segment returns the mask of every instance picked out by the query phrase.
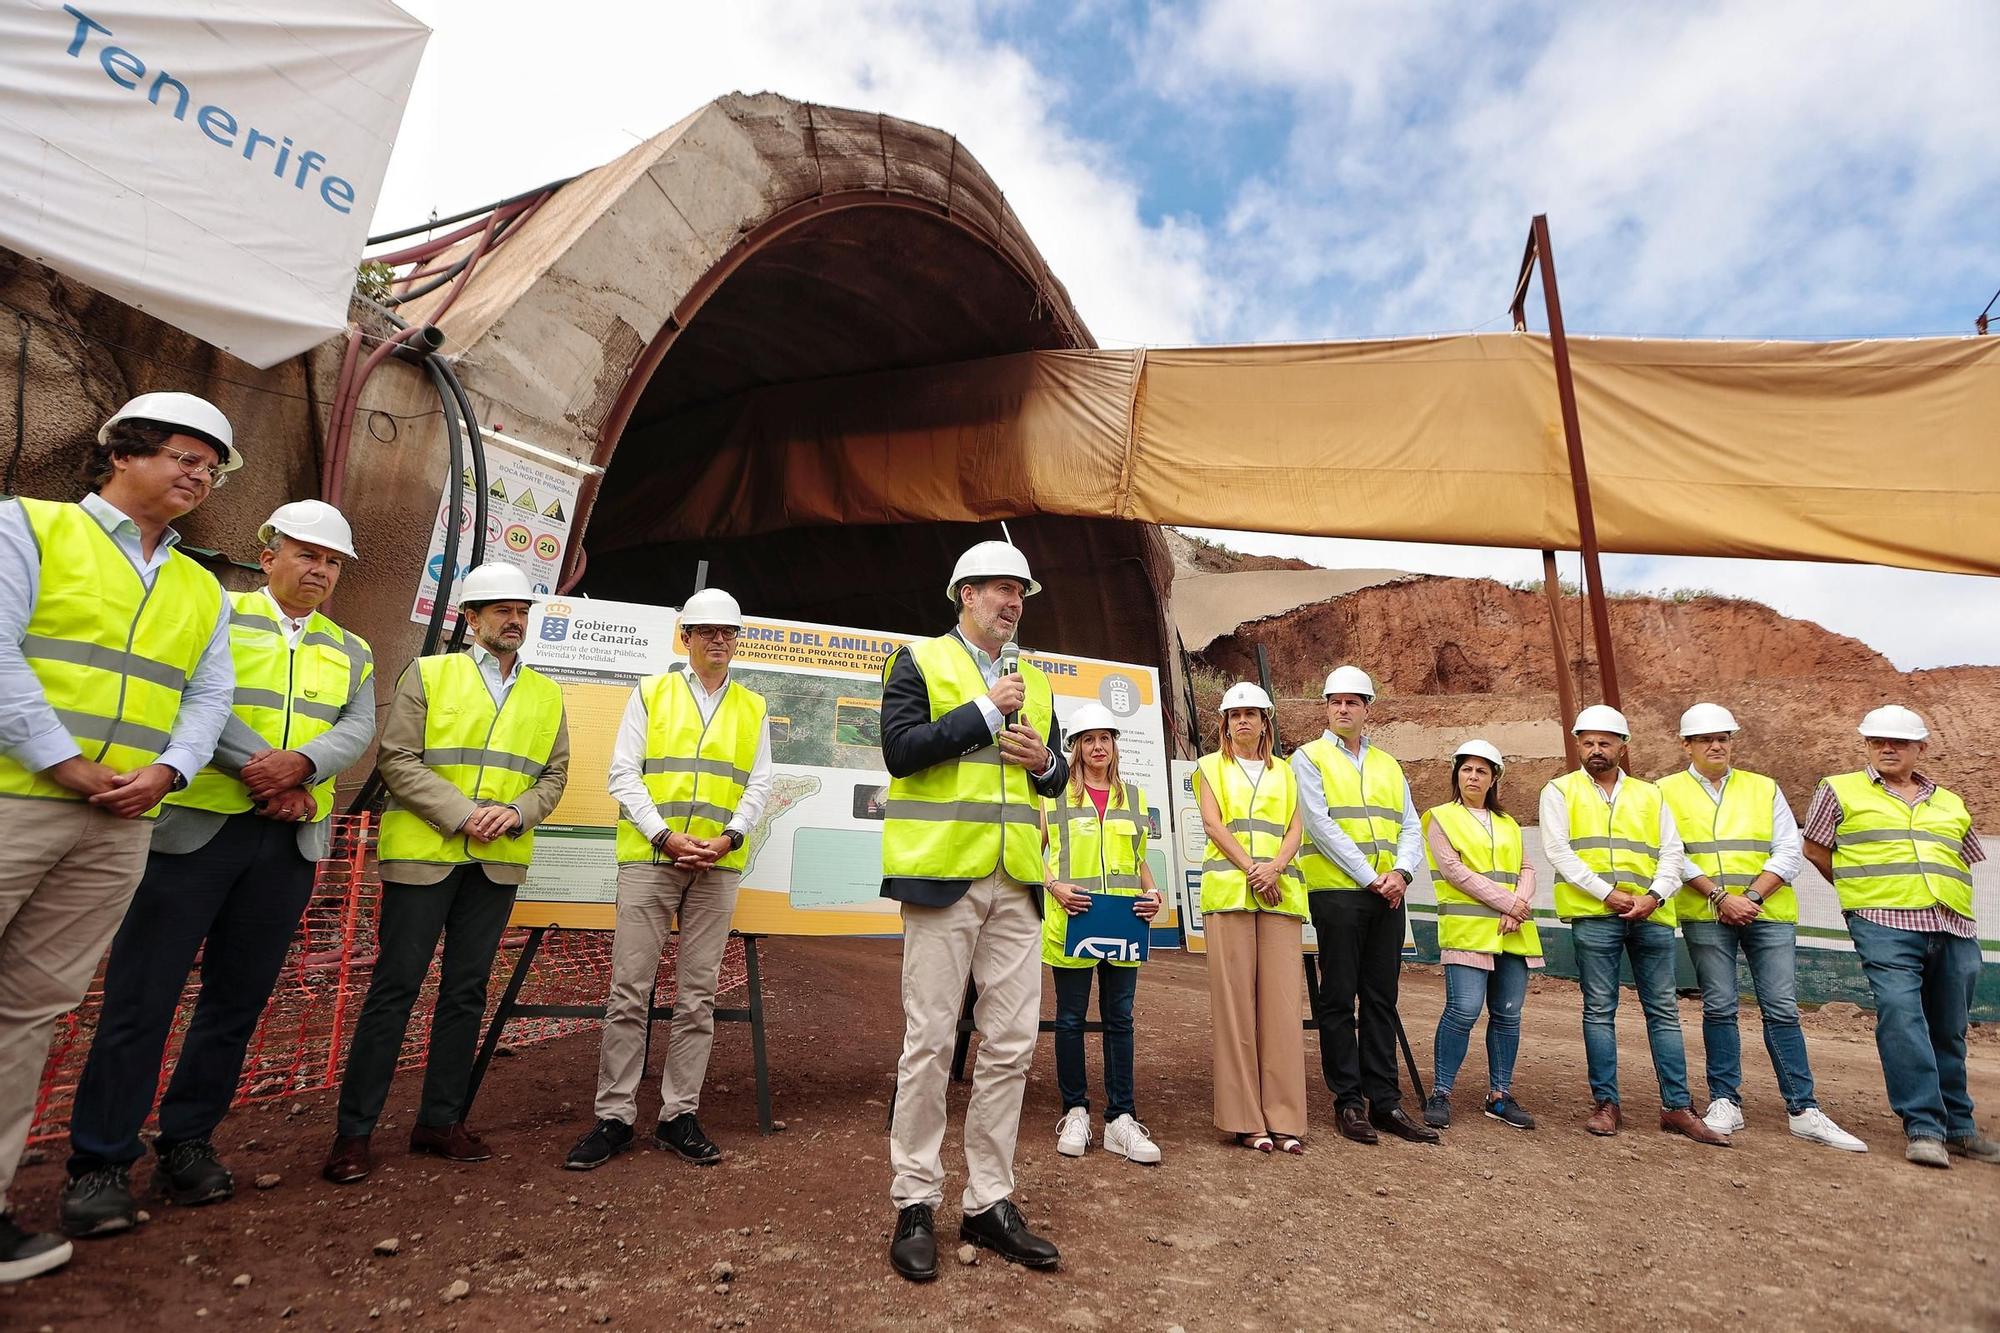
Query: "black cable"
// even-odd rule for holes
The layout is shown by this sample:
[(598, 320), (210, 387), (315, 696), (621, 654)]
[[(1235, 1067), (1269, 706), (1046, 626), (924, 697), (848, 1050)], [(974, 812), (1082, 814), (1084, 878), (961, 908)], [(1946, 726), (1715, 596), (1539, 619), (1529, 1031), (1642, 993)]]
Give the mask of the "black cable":
[[(446, 269), (428, 279), (420, 286), (400, 294), (393, 294), (380, 304), (395, 307), (433, 292), (455, 279), (472, 261), (479, 252), (476, 245)], [(491, 242), (487, 246), (488, 253), (523, 215), (517, 215), (496, 225)]]
[(16, 441), (5, 471), (4, 482), (0, 482), (0, 495), (14, 496), (18, 465), (25, 448), (25, 396), (29, 341), (31, 325), (27, 315), (17, 312), (20, 326), (19, 346), (17, 362), (17, 386), (15, 407), (16, 425)]
[(433, 219), (394, 231), (366, 238), (366, 245), (372, 246), (398, 240), (474, 218), (543, 193), (557, 190), (574, 180), (574, 176), (556, 180), (487, 205), (476, 207), (448, 217)]
[[(466, 427), (471, 447), (474, 503), (473, 545), (467, 568), (476, 568), (483, 562), (489, 507), (487, 464), (482, 434), (467, 393), (450, 364), (434, 353), (428, 361), (441, 372), (457, 403), (459, 414)], [(447, 652), (456, 652), (462, 647), (465, 625), (461, 616), (448, 643)]]

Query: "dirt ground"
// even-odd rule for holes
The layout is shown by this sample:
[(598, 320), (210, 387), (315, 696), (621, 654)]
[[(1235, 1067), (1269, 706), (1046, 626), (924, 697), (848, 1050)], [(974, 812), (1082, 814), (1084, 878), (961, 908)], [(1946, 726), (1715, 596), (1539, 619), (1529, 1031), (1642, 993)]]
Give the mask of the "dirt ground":
[[(940, 1280), (917, 1288), (890, 1273), (885, 1118), (900, 1030), (894, 941), (775, 941), (765, 948), (774, 1090), (783, 1133), (757, 1136), (747, 1029), (731, 1024), (719, 1034), (703, 1116), (728, 1160), (705, 1171), (646, 1147), (589, 1174), (561, 1170), (561, 1156), (589, 1123), (597, 1044), (590, 1032), (498, 1060), (473, 1119), (503, 1155), (486, 1165), (453, 1166), (403, 1154), (416, 1077), (398, 1080), (374, 1177), (345, 1189), (318, 1180), (334, 1096), (239, 1113), (218, 1138), (242, 1191), (231, 1204), (183, 1211), (160, 1207), (136, 1235), (84, 1244), (66, 1271), (0, 1293), (0, 1324), (10, 1329), (198, 1328), (207, 1323), (321, 1329), (617, 1327), (637, 1329), (1104, 1328), (1133, 1329), (1993, 1329), (2000, 1325), (2000, 1169), (1971, 1163), (1938, 1173), (1905, 1164), (1865, 1015), (1844, 1011), (1808, 1019), (1821, 1103), (1873, 1151), (1850, 1156), (1790, 1138), (1751, 1011), (1744, 1014), (1747, 1130), (1725, 1151), (1658, 1134), (1647, 1113), (1656, 1098), (1635, 1003), (1620, 1007), (1628, 1130), (1613, 1141), (1587, 1137), (1578, 995), (1567, 981), (1537, 980), (1527, 1008), (1517, 1093), (1543, 1123), (1522, 1135), (1475, 1113), (1485, 1059), (1477, 1037), (1462, 1080), (1458, 1122), (1442, 1147), (1352, 1145), (1336, 1136), (1323, 1092), (1303, 1158), (1265, 1157), (1229, 1146), (1210, 1128), (1207, 995), (1201, 959), (1169, 954), (1148, 965), (1137, 999), (1139, 1110), (1166, 1151), (1160, 1168), (1138, 1168), (1096, 1150), (1076, 1161), (1055, 1153), (1056, 1092), (1047, 1037), (1032, 1071), (1018, 1160), (1019, 1198), (1030, 1220), (1064, 1248), (1060, 1272), (1027, 1273), (986, 1256), (973, 1268), (953, 1262), (963, 1088), (955, 1089)], [(1435, 968), (1406, 968), (1403, 1012), (1425, 1072), (1443, 984)], [(21, 1171), (14, 1202), (29, 1222), (53, 1220), (60, 1155)], [(1974, 1042), (1973, 1090), (1990, 1133), (2000, 1104), (2000, 1035), (1986, 1030)], [(1699, 1007), (1683, 1002), (1691, 1058), (1699, 1065)]]

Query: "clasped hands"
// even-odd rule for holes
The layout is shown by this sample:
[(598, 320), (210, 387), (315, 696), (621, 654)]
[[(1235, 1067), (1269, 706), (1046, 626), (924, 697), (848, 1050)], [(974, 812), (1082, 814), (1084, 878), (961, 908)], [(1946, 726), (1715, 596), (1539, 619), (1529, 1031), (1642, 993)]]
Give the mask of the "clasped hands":
[(672, 830), (663, 830), (652, 839), (653, 846), (659, 854), (671, 859), (676, 866), (689, 869), (705, 869), (713, 865), (732, 850), (733, 844), (726, 834), (706, 839), (694, 837), (686, 833)]

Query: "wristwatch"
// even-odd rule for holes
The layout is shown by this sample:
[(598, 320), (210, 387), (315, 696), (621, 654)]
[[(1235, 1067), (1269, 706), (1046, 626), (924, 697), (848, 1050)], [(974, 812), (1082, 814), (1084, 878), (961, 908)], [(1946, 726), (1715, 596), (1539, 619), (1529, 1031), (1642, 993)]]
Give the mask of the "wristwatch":
[(1406, 889), (1413, 885), (1413, 875), (1400, 867), (1393, 867), (1392, 872), (1404, 879)]
[(1652, 896), (1655, 900), (1657, 905), (1664, 905), (1665, 898), (1656, 890), (1652, 888), (1648, 888), (1645, 892), (1647, 896)]
[(723, 835), (730, 842), (732, 851), (741, 849), (745, 841), (745, 836), (741, 831), (733, 828), (726, 828)]
[(1764, 897), (1754, 890), (1747, 890), (1744, 896), (1752, 903), (1760, 906), (1766, 901)]

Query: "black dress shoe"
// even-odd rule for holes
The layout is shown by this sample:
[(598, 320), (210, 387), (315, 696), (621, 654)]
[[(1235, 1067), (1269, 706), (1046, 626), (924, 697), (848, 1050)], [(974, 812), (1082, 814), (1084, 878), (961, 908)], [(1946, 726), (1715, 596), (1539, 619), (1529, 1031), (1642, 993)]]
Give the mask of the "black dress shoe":
[(618, 1153), (630, 1148), (635, 1138), (632, 1127), (614, 1118), (607, 1118), (602, 1120), (573, 1146), (565, 1160), (566, 1170), (590, 1170), (602, 1165)]
[(1053, 1269), (1060, 1263), (1059, 1251), (1052, 1243), (1030, 1232), (1018, 1208), (1007, 1198), (982, 1212), (961, 1219), (960, 1240), (993, 1250), (1008, 1262), (1038, 1269)]
[(128, 1230), (137, 1225), (137, 1205), (131, 1193), (127, 1167), (123, 1165), (105, 1165), (71, 1179), (61, 1188), (60, 1223), (64, 1235), (81, 1238), (107, 1235)]
[(685, 1112), (657, 1125), (654, 1141), (657, 1146), (673, 1152), (691, 1163), (702, 1166), (710, 1166), (719, 1163), (723, 1156), (722, 1150), (703, 1133), (694, 1112)]
[(205, 1139), (174, 1144), (162, 1150), (155, 1146), (158, 1158), (150, 1187), (154, 1194), (181, 1206), (191, 1206), (227, 1200), (233, 1196), (233, 1177), (219, 1159), (211, 1143)]
[(1337, 1127), (1343, 1136), (1353, 1141), (1365, 1144), (1376, 1144), (1379, 1140), (1377, 1131), (1370, 1125), (1368, 1115), (1361, 1104), (1344, 1104), (1336, 1108)]
[(892, 1266), (899, 1275), (911, 1281), (921, 1282), (935, 1279), (937, 1271), (933, 1208), (926, 1204), (913, 1204), (900, 1210), (890, 1252)]
[(1374, 1110), (1369, 1117), (1371, 1124), (1377, 1129), (1414, 1143), (1437, 1144), (1442, 1140), (1438, 1132), (1410, 1118), (1401, 1106), (1397, 1105), (1386, 1111)]

